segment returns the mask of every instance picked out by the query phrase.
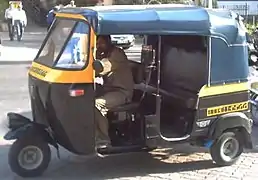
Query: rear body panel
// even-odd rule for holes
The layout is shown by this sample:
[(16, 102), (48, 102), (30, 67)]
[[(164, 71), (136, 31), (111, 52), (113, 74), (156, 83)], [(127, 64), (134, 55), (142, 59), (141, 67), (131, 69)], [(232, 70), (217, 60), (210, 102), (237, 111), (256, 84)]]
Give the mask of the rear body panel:
[[(34, 61), (29, 71), (29, 87), (34, 121), (49, 126), (52, 131), (54, 137), (58, 143), (70, 151), (77, 154), (91, 154), (95, 152), (95, 128), (94, 111), (95, 105), (94, 77), (95, 75), (92, 66), (96, 35), (90, 26), (89, 37), (89, 44), (82, 45), (89, 48), (87, 54), (83, 54), (87, 60), (85, 66), (80, 69), (69, 69), (69, 66), (62, 68), (50, 67)], [(87, 20), (82, 15), (75, 15), (63, 14), (62, 18), (78, 20), (83, 21), (87, 24)], [(79, 91), (83, 93), (78, 95), (72, 94)], [(58, 18), (61, 15), (57, 15)]]
[(196, 120), (193, 125), (192, 136), (207, 136), (209, 131), (210, 125), (219, 118), (225, 114), (236, 113), (240, 112), (245, 114), (250, 119), (250, 106), (249, 102), (250, 98), (250, 94), (248, 89), (248, 85), (247, 81), (242, 83), (235, 83), (224, 85), (220, 85), (202, 88), (199, 94), (199, 98), (198, 107), (196, 115)]
[[(92, 83), (78, 84), (68, 84), (52, 83), (41, 81), (30, 76), (29, 79), (29, 85), (30, 89), (35, 89), (31, 91), (31, 101), (34, 121), (50, 126), (58, 143), (64, 147), (72, 152), (79, 154), (86, 154), (93, 153), (95, 149), (94, 119), (94, 86)], [(73, 88), (78, 88), (82, 89), (86, 92), (83, 96), (75, 97), (71, 97), (69, 94), (69, 90)]]

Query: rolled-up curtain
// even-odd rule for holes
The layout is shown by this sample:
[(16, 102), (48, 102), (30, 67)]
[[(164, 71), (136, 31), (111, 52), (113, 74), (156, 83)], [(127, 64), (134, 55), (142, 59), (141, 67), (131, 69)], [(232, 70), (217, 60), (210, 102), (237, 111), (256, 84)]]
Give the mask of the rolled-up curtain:
[(190, 52), (180, 48), (176, 48), (171, 46), (169, 47), (167, 46), (164, 51), (164, 53), (161, 70), (161, 84), (163, 89), (169, 92), (173, 92), (174, 87), (184, 88), (190, 90), (194, 92), (198, 92), (202, 86), (206, 83), (208, 76), (207, 71), (208, 73), (208, 68), (207, 57), (206, 53), (199, 51), (194, 51)]

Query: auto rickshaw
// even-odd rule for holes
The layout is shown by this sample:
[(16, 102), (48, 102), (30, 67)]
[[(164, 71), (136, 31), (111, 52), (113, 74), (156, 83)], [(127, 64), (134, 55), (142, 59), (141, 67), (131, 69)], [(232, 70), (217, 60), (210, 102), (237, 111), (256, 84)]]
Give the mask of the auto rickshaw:
[[(249, 104), (250, 98), (248, 78), (248, 53), (245, 33), (239, 24), (239, 18), (227, 10), (218, 10), (186, 5), (164, 5), (99, 6), (83, 8), (66, 8), (60, 10), (29, 70), (29, 89), (33, 119), (28, 119), (16, 113), (8, 113), (10, 131), (5, 136), (5, 140), (15, 140), (9, 151), (9, 164), (13, 172), (24, 177), (40, 176), (49, 165), (51, 154), (49, 144), (57, 149), (61, 146), (73, 153), (80, 155), (89, 155), (97, 152), (101, 154), (120, 153), (144, 150), (148, 151), (161, 146), (166, 142), (174, 143), (188, 143), (202, 147), (209, 148), (213, 161), (222, 166), (234, 164), (246, 148), (251, 150), (252, 146), (251, 135), (252, 123)], [(116, 34), (129, 34), (145, 36), (139, 60), (130, 61), (135, 82), (134, 96), (130, 102), (109, 110), (108, 115), (110, 133), (112, 148), (99, 149), (95, 147), (94, 109), (95, 97), (95, 74), (103, 69), (100, 62), (95, 57), (97, 35), (112, 35)]]

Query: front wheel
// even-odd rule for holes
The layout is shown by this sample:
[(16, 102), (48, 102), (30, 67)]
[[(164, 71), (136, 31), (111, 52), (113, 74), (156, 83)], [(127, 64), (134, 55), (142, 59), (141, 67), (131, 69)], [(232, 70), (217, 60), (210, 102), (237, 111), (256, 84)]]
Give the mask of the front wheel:
[(16, 173), (18, 175), (22, 177), (33, 177), (40, 176), (45, 171), (49, 164), (51, 157), (51, 152), (47, 142), (42, 141), (38, 139), (27, 138), (23, 138), (16, 140), (11, 147), (9, 151), (8, 157), (9, 165), (12, 171)]
[(213, 161), (220, 166), (228, 166), (233, 164), (238, 160), (244, 149), (243, 142), (241, 139), (240, 133), (238, 132), (225, 132), (216, 140), (212, 146), (211, 145), (210, 151)]

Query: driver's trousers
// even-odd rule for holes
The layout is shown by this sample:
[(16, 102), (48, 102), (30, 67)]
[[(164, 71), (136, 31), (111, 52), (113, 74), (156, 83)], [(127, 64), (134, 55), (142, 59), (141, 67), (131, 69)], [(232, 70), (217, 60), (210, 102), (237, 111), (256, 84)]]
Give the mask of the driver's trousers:
[(96, 140), (101, 140), (110, 142), (109, 133), (108, 134), (109, 124), (108, 120), (106, 117), (108, 110), (112, 108), (126, 103), (126, 96), (122, 92), (116, 91), (111, 91), (113, 92), (108, 92), (96, 98), (95, 103), (96, 108), (95, 109), (96, 130), (96, 135), (95, 135), (97, 139)]

